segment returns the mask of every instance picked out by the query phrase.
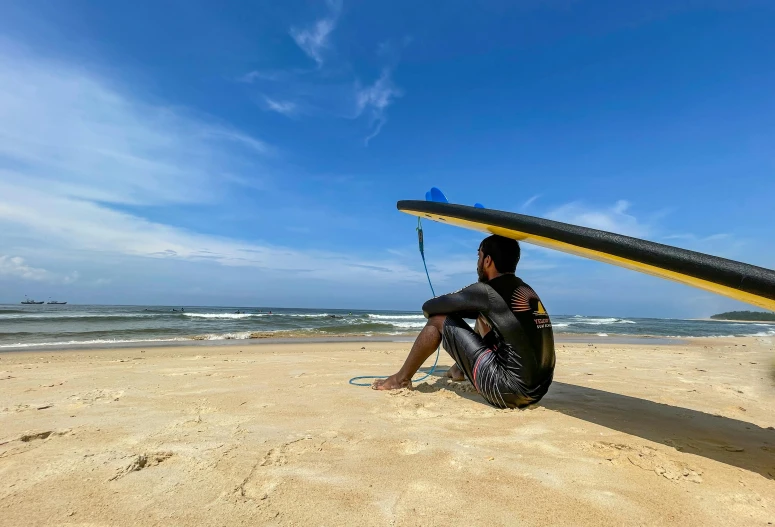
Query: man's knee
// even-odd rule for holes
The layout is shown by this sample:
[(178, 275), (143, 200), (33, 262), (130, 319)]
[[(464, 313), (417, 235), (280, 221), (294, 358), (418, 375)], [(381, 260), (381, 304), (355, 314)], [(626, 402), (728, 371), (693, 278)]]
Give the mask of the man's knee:
[(436, 328), (440, 333), (442, 330), (446, 319), (446, 315), (434, 315), (430, 317), (429, 316), (427, 324)]

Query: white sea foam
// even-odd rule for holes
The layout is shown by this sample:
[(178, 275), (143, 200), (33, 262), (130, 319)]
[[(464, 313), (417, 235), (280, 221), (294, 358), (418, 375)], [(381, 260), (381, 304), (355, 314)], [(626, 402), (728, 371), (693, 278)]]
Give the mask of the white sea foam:
[(597, 336), (606, 337), (608, 337), (608, 334), (606, 333), (597, 333)]
[(421, 328), (425, 326), (425, 322), (405, 322), (396, 321), (388, 323), (394, 327), (405, 328)]
[(153, 339), (99, 339), (76, 341), (63, 341), (53, 342), (31, 343), (26, 343), (6, 344), (0, 345), (0, 348), (21, 348), (43, 346), (58, 346), (81, 345), (104, 344), (137, 343), (162, 342), (187, 341), (192, 340), (190, 337), (177, 337), (175, 338)]
[(775, 336), (775, 330), (770, 330), (766, 332), (759, 332), (752, 334), (747, 335), (745, 336), (758, 337), (766, 337)]
[(368, 314), (369, 318), (377, 319), (394, 320), (400, 320), (404, 319), (415, 320), (425, 319), (424, 315), (420, 314), (414, 315), (388, 315)]
[(595, 325), (620, 324), (635, 324), (636, 322), (629, 320), (624, 319), (608, 318), (602, 318), (598, 319), (589, 319), (574, 321), (582, 324)]
[(194, 318), (217, 319), (239, 319), (255, 317), (262, 317), (266, 314), (232, 313), (184, 313), (184, 315)]
[(556, 328), (561, 327), (566, 327), (570, 326), (570, 323), (554, 323), (553, 321), (552, 326)]
[(211, 334), (198, 335), (192, 339), (190, 337), (186, 340), (240, 340), (249, 339), (252, 332), (241, 332), (237, 333)]
[(102, 344), (122, 344), (162, 342), (177, 342), (207, 340), (239, 340), (250, 339), (252, 332), (241, 332), (237, 333), (209, 334), (199, 335), (192, 337), (183, 337), (148, 339), (109, 339), (77, 340), (35, 343), (26, 343), (6, 344), (0, 345), (0, 348), (22, 348), (42, 346), (48, 347), (53, 346), (87, 345)]

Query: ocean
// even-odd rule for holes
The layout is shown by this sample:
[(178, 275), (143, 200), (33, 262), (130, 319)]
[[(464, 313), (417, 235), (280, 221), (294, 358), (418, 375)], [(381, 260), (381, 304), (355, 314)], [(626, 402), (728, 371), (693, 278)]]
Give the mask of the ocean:
[[(212, 341), (276, 336), (300, 337), (304, 336), (323, 337), (338, 335), (381, 337), (414, 335), (423, 327), (425, 320), (420, 312), (398, 311), (228, 307), (50, 305), (0, 305), (0, 351), (44, 347), (75, 347), (81, 345), (117, 345), (134, 343)], [(553, 315), (551, 319), (556, 334), (577, 334), (601, 337), (614, 336), (694, 337), (775, 336), (775, 323), (744, 323), (696, 320), (609, 317), (603, 316)]]

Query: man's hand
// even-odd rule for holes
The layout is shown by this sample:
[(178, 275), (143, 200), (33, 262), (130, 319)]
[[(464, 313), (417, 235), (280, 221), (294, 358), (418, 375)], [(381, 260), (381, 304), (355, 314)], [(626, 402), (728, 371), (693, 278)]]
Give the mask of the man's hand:
[(372, 385), (372, 389), (379, 390), (394, 390), (404, 388), (412, 389), (412, 383), (411, 379), (403, 380), (399, 378), (398, 374), (395, 374), (385, 379), (381, 379), (375, 380)]

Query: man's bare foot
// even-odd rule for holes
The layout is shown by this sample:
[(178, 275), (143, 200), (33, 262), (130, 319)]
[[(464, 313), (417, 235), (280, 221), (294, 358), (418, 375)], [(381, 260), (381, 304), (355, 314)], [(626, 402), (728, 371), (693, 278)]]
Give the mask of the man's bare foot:
[(465, 377), (463, 373), (456, 363), (446, 372), (445, 376), (456, 382), (464, 381)]
[(400, 380), (397, 373), (385, 379), (381, 379), (375, 380), (372, 385), (372, 389), (379, 390), (394, 390), (404, 388), (412, 389), (412, 384), (411, 379), (407, 380)]

